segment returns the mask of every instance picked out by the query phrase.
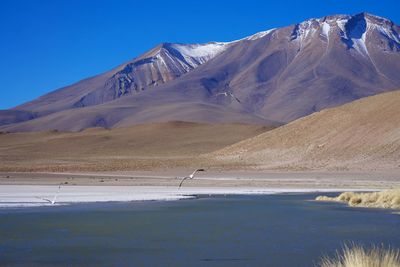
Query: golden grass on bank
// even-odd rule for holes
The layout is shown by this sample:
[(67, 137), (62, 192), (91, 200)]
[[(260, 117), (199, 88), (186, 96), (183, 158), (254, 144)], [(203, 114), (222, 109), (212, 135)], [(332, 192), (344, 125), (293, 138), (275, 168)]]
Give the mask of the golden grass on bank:
[(349, 247), (345, 246), (342, 252), (337, 254), (335, 258), (330, 258), (326, 257), (322, 259), (320, 266), (323, 267), (400, 267), (400, 252), (399, 250), (379, 248), (375, 247), (368, 249), (358, 246)]
[(379, 192), (359, 193), (349, 192), (345, 192), (336, 197), (318, 196), (315, 200), (322, 201), (331, 201), (344, 202), (351, 206), (357, 207), (357, 206), (361, 207), (380, 208), (396, 209), (400, 209), (400, 189), (393, 190), (388, 190)]

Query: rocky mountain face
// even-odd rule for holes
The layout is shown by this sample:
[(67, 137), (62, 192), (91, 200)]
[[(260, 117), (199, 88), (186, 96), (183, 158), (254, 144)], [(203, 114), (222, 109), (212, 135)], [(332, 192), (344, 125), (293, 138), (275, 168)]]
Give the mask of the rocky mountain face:
[(326, 108), (340, 105), (361, 98), (400, 88), (400, 28), (389, 20), (363, 13), (352, 16), (338, 15), (308, 20), (301, 23), (282, 28), (270, 30), (233, 42), (186, 45), (182, 44), (162, 44), (139, 57), (101, 75), (84, 80), (78, 83), (58, 90), (15, 108), (35, 113), (36, 117), (28, 121), (1, 126), (0, 130), (19, 131), (44, 130), (48, 129), (77, 130), (95, 126), (114, 127), (143, 123), (177, 120), (220, 123), (231, 122), (273, 124), (285, 123)]
[(83, 107), (101, 104), (125, 96), (137, 94), (150, 88), (158, 86), (173, 80), (205, 63), (225, 50), (226, 44), (222, 43), (192, 44), (177, 44), (165, 43), (156, 47), (142, 55), (108, 72), (79, 82), (70, 86), (65, 87), (45, 95), (35, 100), (16, 107), (19, 110), (35, 110), (43, 114), (47, 114), (66, 109)]
[(223, 51), (226, 46), (224, 43), (213, 43), (189, 45), (164, 43), (135, 60), (126, 64), (121, 70), (119, 70), (108, 79), (103, 86), (92, 91), (81, 98), (78, 102), (74, 103), (74, 107), (84, 107), (110, 101), (124, 96), (136, 94), (147, 89), (161, 85), (175, 79), (205, 63)]

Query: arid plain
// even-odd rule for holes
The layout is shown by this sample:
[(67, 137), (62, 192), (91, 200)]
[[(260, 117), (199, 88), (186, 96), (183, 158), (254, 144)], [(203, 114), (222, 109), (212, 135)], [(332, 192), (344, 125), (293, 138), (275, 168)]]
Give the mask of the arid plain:
[(141, 125), (125, 128), (105, 129), (95, 128), (77, 132), (59, 132), (55, 131), (24, 133), (4, 133), (0, 135), (1, 184), (50, 184), (65, 183), (71, 185), (125, 185), (148, 186), (176, 186), (180, 180), (176, 177), (185, 176), (195, 168), (204, 168), (208, 171), (187, 183), (187, 186), (233, 186), (301, 188), (362, 188), (366, 189), (391, 188), (400, 185), (398, 174), (399, 170), (400, 146), (399, 132), (400, 117), (400, 92), (392, 92), (362, 99), (342, 106), (322, 111), (277, 128), (253, 125), (233, 124), (207, 124), (176, 122)]

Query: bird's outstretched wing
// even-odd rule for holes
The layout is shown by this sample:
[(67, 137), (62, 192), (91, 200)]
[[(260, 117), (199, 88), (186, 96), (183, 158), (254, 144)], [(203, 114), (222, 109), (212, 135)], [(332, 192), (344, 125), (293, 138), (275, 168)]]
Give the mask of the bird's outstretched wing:
[(197, 169), (189, 176), (192, 177), (197, 173), (195, 172), (206, 171), (203, 169)]
[(205, 171), (205, 169), (196, 169), (191, 175), (184, 177), (181, 181), (179, 185), (179, 189), (182, 185), (183, 183), (186, 179), (193, 179), (195, 174), (197, 173), (195, 172)]
[(182, 185), (185, 180), (191, 178), (189, 177), (184, 177), (181, 181), (179, 185), (178, 189), (180, 189)]
[(61, 188), (61, 183), (58, 188), (58, 190), (53, 199), (51, 202), (53, 204), (55, 204), (57, 198)]
[(35, 197), (37, 198), (50, 203), (51, 204), (55, 204), (57, 198), (61, 188), (61, 183), (58, 188), (58, 190), (54, 196), (52, 200), (45, 198), (39, 197)]
[(52, 201), (48, 199), (39, 197), (35, 197), (41, 200), (46, 201), (50, 203), (52, 203)]

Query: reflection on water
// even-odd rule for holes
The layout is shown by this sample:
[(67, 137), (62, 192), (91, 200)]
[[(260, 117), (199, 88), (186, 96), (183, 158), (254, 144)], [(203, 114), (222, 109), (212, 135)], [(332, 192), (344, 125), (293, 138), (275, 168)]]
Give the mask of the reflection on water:
[(364, 245), (383, 244), (400, 249), (400, 217), (383, 210), (353, 209), (337, 204), (308, 201), (316, 196), (311, 194), (294, 195), (201, 197), (197, 199), (166, 202), (142, 202), (97, 204), (0, 210), (0, 265), (19, 266), (195, 266), (313, 266), (321, 256), (333, 254), (345, 242), (353, 241)]

